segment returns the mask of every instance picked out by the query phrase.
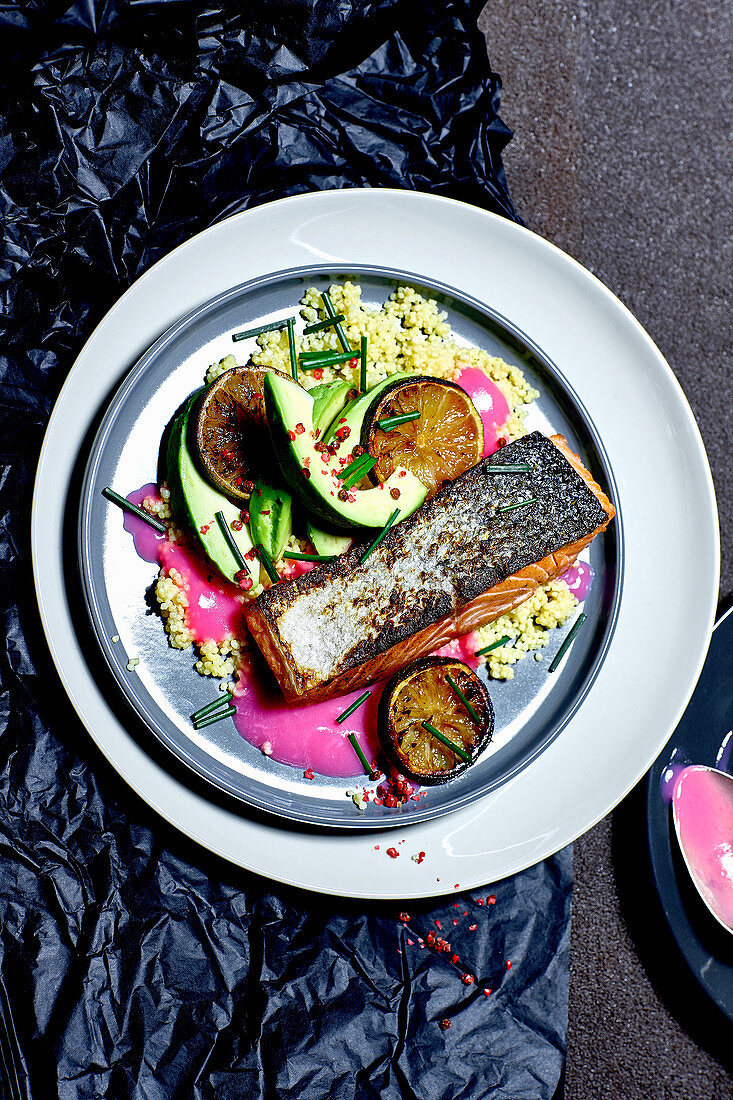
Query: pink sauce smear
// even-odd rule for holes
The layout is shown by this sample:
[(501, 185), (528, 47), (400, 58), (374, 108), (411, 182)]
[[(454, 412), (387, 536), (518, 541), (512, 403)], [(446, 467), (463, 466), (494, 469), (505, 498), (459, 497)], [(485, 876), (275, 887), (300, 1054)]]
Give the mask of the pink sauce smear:
[(575, 562), (577, 563), (561, 575), (559, 579), (564, 581), (577, 600), (581, 602), (585, 600), (591, 587), (594, 575), (592, 567), (588, 564), (584, 562)]
[(680, 837), (687, 859), (695, 869), (694, 877), (699, 890), (715, 911), (729, 927), (733, 927), (733, 794), (733, 784), (725, 777), (698, 766), (690, 766), (682, 769), (677, 776), (673, 793), (673, 807)]
[(457, 379), (458, 384), (463, 388), (473, 402), (481, 417), (484, 430), (484, 446), (483, 457), (493, 454), (500, 448), (500, 441), (507, 442), (501, 430), (505, 425), (510, 415), (510, 406), (501, 391), (480, 368), (468, 367), (462, 370)]

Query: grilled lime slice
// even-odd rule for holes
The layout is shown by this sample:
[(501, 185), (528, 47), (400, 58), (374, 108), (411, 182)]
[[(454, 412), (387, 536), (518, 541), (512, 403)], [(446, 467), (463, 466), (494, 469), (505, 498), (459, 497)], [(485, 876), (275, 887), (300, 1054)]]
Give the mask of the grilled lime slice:
[[(451, 658), (429, 657), (417, 661), (397, 673), (386, 685), (381, 696), (378, 713), (378, 732), (381, 744), (391, 764), (405, 776), (423, 785), (442, 783), (458, 775), (473, 763), (491, 739), (494, 725), (493, 707), (487, 691), (475, 672), (463, 662)], [(456, 747), (451, 748), (422, 725), (427, 722)], [(449, 677), (468, 702), (473, 714), (450, 683)]]
[(274, 467), (274, 455), (266, 420), (263, 390), (264, 378), (271, 368), (254, 368), (237, 366), (225, 372), (205, 389), (197, 409), (195, 427), (199, 455), (204, 471), (219, 490), (238, 500), (246, 500), (251, 490), (251, 484), (263, 471)]
[[(401, 380), (384, 390), (369, 409), (363, 427), (361, 443), (377, 461), (371, 476), (378, 481), (386, 481), (398, 466), (404, 466), (434, 493), (443, 481), (454, 479), (481, 459), (483, 452), (483, 427), (481, 417), (467, 393), (456, 383), (418, 375), (414, 379)], [(402, 422), (390, 427), (381, 427), (379, 422), (419, 411), (419, 418)]]

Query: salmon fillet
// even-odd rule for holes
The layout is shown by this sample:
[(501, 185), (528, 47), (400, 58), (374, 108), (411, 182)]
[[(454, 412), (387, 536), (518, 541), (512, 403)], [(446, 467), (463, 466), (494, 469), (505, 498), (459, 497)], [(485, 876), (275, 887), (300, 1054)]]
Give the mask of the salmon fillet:
[[(536, 431), (510, 444), (445, 485), (418, 510), (393, 528), (362, 565), (363, 546), (357, 546), (335, 560), (267, 590), (247, 607), (247, 625), (289, 702), (308, 703), (341, 695), (390, 676), (400, 668), (521, 604), (538, 587), (565, 571), (596, 535), (605, 529), (615, 514), (614, 506), (561, 436), (545, 437)], [(497, 466), (528, 464), (528, 473), (496, 474)]]

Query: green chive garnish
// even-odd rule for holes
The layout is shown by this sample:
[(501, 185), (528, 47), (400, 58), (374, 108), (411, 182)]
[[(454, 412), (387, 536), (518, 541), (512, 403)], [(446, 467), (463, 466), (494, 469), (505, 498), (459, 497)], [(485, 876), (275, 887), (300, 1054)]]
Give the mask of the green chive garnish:
[(421, 414), (418, 410), (385, 418), (377, 421), (377, 427), (384, 431), (389, 431), (403, 423), (416, 420), (420, 418)]
[(346, 710), (336, 717), (335, 721), (340, 724), (360, 707), (369, 696), (371, 691), (365, 691), (362, 695), (349, 706)]
[(504, 636), (489, 645), (479, 650), (475, 651), (475, 656), (482, 656), (512, 640), (511, 636)]
[(360, 564), (364, 563), (372, 552), (377, 548), (400, 513), (400, 509), (396, 508), (373, 542), (364, 553), (360, 560)]
[(209, 713), (229, 704), (233, 698), (232, 693), (228, 691), (219, 698), (203, 706), (190, 716), (192, 721), (195, 722), (209, 714)]
[(377, 459), (370, 456), (363, 463), (346, 478), (342, 480), (342, 488), (347, 489), (362, 479), (377, 463)]
[(141, 508), (133, 504), (125, 498), (121, 496), (109, 487), (105, 487), (102, 492), (106, 499), (115, 504), (122, 509), (135, 516), (145, 522), (159, 533), (165, 535), (167, 531), (166, 527), (160, 521), (156, 520)]
[(332, 317), (329, 317), (324, 320), (306, 326), (303, 331), (304, 335), (309, 335), (316, 332), (321, 331), (345, 320), (345, 316), (342, 314), (336, 314)]
[(288, 320), (283, 319), (240, 332), (232, 335), (233, 342), (236, 342), (258, 336), (264, 333), (281, 329), (287, 326), (291, 320), (294, 322), (294, 317)]
[(274, 583), (278, 582), (280, 578), (269, 553), (261, 543), (256, 543), (255, 548), (256, 552), (270, 579)]
[(321, 354), (316, 358), (307, 357), (308, 353), (301, 353), (298, 358), (301, 369), (312, 370), (335, 365), (344, 362), (349, 361), (355, 357), (353, 352), (327, 352)]
[(434, 727), (431, 723), (424, 721), (421, 725), (459, 757), (467, 762), (471, 762), (471, 755), (465, 751), (462, 747), (456, 744)]
[(362, 334), (360, 341), (360, 389), (362, 393), (365, 393), (367, 389), (367, 337)]
[(513, 465), (507, 464), (505, 465), (487, 465), (485, 468), (487, 473), (509, 473), (530, 472), (532, 468), (528, 465)]
[(295, 347), (294, 326), (294, 319), (290, 318), (287, 323), (288, 339), (290, 361), (291, 373), (294, 381), (298, 382), (298, 372)]
[(450, 674), (446, 674), (446, 679), (449, 684), (472, 718), (477, 725), (481, 726), (481, 720), (475, 709), (463, 692), (456, 683)]
[(334, 327), (339, 341), (344, 351), (344, 352), (351, 351), (340, 321), (336, 321), (337, 313), (328, 292), (323, 292), (321, 296), (326, 310), (330, 318), (334, 320)]
[(348, 739), (351, 744), (361, 763), (365, 773), (370, 777), (372, 773), (372, 770), (354, 733), (349, 735)]
[(234, 539), (227, 522), (222, 512), (219, 511), (215, 513), (215, 517), (221, 532), (228, 546), (231, 551), (240, 570), (246, 570), (247, 566), (246, 562), (240, 549)]
[(318, 349), (320, 350), (303, 351), (299, 354), (299, 358), (304, 362), (318, 360), (331, 355), (346, 355), (346, 353), (338, 352), (331, 349)]
[(359, 455), (336, 476), (341, 480), (350, 477), (351, 473), (362, 467), (371, 457), (367, 451), (365, 451)]
[(505, 512), (529, 505), (537, 502), (538, 498), (529, 498), (527, 499), (513, 504), (501, 506), (497, 508), (497, 512)]
[(335, 555), (309, 554), (285, 550), (283, 553), (283, 557), (287, 559), (318, 562), (330, 562), (335, 560)]
[(554, 672), (564, 656), (587, 617), (585, 613), (581, 612), (561, 645), (556, 655), (548, 668), (548, 672)]
[(194, 723), (194, 728), (198, 730), (222, 720), (236, 713), (236, 706), (228, 706), (225, 711), (217, 712), (213, 712)]

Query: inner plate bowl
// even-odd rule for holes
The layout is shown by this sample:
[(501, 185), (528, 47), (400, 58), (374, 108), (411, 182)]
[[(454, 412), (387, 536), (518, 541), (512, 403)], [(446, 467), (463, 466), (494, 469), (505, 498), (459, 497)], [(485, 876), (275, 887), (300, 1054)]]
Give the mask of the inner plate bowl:
[[(201, 386), (208, 366), (233, 351), (240, 363), (246, 356), (231, 340), (232, 332), (291, 315), (308, 287), (325, 290), (332, 282), (359, 281), (363, 303), (378, 307), (398, 285), (408, 285), (438, 302), (459, 342), (475, 345), (520, 367), (540, 394), (526, 421), (527, 431), (560, 432), (619, 507), (614, 481), (600, 439), (581, 401), (554, 365), (524, 334), (487, 306), (447, 286), (405, 272), (341, 264), (334, 268), (305, 267), (254, 280), (216, 297), (173, 325), (139, 360), (115, 394), (102, 419), (87, 462), (80, 503), (78, 551), (86, 605), (99, 646), (116, 685), (144, 725), (173, 754), (219, 790), (259, 810), (299, 822), (346, 829), (382, 828), (427, 820), (472, 803), (519, 772), (555, 738), (583, 700), (596, 674), (612, 636), (620, 597), (622, 573), (622, 524), (620, 512), (606, 534), (595, 539), (584, 555), (596, 575), (584, 608), (588, 618), (557, 675), (548, 676), (549, 655), (538, 663), (530, 656), (516, 666), (513, 681), (488, 683), (496, 713), (495, 737), (478, 762), (455, 780), (428, 791), (427, 797), (394, 810), (369, 804), (367, 813), (360, 813), (345, 793), (366, 778), (306, 780), (300, 771), (272, 760), (239, 736), (230, 719), (195, 732), (188, 716), (212, 697), (213, 681), (194, 672), (195, 655), (169, 649), (160, 618), (151, 611), (149, 591), (157, 575), (157, 567), (140, 559), (122, 525), (122, 515), (100, 495), (107, 484), (125, 495), (157, 478), (160, 441), (165, 426), (188, 393)], [(133, 670), (126, 668), (130, 656), (139, 659)], [(558, 647), (566, 631), (556, 631)]]

